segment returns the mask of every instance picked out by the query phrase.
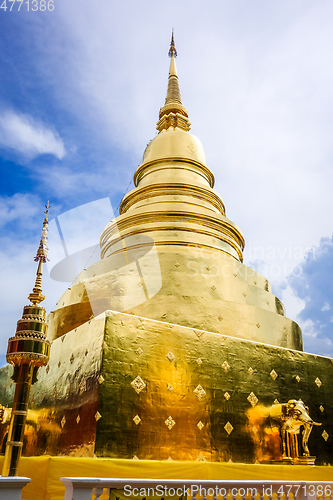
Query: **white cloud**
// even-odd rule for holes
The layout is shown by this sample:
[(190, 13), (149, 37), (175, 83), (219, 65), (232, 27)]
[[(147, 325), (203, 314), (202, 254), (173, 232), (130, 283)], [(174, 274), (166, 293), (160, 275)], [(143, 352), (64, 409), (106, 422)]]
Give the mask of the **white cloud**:
[(300, 312), (305, 308), (306, 302), (298, 297), (294, 292), (290, 286), (287, 286), (282, 292), (281, 299), (284, 304), (287, 304), (286, 311), (286, 315), (287, 317), (296, 321), (296, 318)]
[[(29, 221), (39, 213), (40, 209), (40, 203), (38, 197), (28, 194), (23, 194), (16, 193), (12, 197), (0, 196), (0, 228), (3, 227), (7, 224), (15, 222), (18, 226), (21, 220), (25, 225), (27, 227)], [(12, 228), (15, 231), (14, 225)]]
[(6, 149), (10, 149), (22, 154), (30, 159), (32, 159), (42, 154), (52, 154), (61, 160), (64, 156), (66, 151), (62, 140), (56, 131), (53, 131), (44, 124), (34, 119), (30, 115), (17, 114), (10, 110), (4, 112), (0, 118), (0, 146)]
[(286, 281), (292, 292), (304, 306), (298, 313), (297, 317), (297, 321), (303, 330), (304, 344), (305, 350), (309, 352), (314, 352), (319, 354), (332, 356), (332, 345), (333, 333), (330, 318), (331, 314), (329, 312), (332, 301), (333, 293), (332, 280), (333, 266), (332, 262), (333, 250), (333, 238), (322, 238), (319, 246), (309, 253), (304, 260), (299, 266), (301, 272), (297, 275), (290, 275)]
[(307, 337), (309, 338), (316, 339), (317, 337), (317, 332), (313, 321), (309, 319), (305, 320), (307, 321), (300, 322), (302, 329), (303, 337)]

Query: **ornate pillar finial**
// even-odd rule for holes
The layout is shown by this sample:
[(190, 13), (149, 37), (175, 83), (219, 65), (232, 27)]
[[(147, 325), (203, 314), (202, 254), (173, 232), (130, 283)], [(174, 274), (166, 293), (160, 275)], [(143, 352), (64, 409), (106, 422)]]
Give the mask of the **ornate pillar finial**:
[(22, 317), (17, 323), (16, 336), (9, 338), (6, 360), (15, 367), (12, 378), (16, 385), (9, 430), (2, 472), (2, 476), (17, 476), (18, 465), (22, 451), (25, 426), (27, 416), (31, 385), (36, 382), (38, 369), (48, 363), (50, 350), (50, 342), (46, 339), (47, 327), (45, 317), (46, 309), (38, 304), (46, 298), (42, 294), (41, 284), (43, 263), (47, 261), (47, 241), (49, 202), (47, 202), (40, 244), (34, 259), (38, 264), (36, 282), (32, 292), (28, 297), (32, 304), (24, 307)]

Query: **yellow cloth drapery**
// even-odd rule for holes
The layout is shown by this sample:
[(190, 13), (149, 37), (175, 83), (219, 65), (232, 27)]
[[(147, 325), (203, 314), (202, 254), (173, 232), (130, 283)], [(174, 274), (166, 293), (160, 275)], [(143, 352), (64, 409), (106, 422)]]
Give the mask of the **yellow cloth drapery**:
[[(31, 478), (31, 482), (23, 489), (22, 500), (64, 500), (64, 489), (59, 477), (97, 477), (120, 478), (183, 479), (234, 480), (241, 479), (263, 480), (318, 481), (333, 481), (333, 467), (300, 466), (292, 465), (266, 465), (229, 463), (189, 462), (167, 462), (140, 460), (136, 461), (130, 460), (64, 457), (39, 456), (41, 457), (22, 457), (20, 462), (18, 475)], [(0, 466), (2, 467), (3, 455), (0, 459)]]

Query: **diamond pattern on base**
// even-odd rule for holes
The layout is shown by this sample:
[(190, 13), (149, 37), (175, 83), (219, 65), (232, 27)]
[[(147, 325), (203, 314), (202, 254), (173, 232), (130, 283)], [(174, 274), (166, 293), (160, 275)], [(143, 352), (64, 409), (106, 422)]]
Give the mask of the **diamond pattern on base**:
[(325, 429), (322, 434), (323, 439), (326, 441), (328, 440), (329, 436), (329, 435), (326, 431)]
[(223, 369), (227, 372), (229, 370), (230, 366), (227, 361), (224, 361), (222, 365), (221, 365)]
[(137, 376), (131, 383), (131, 385), (138, 394), (147, 386), (140, 376)]
[(196, 462), (206, 462), (206, 460), (205, 456), (201, 453), (200, 453), (196, 460)]
[(194, 392), (199, 400), (200, 402), (203, 399), (206, 394), (205, 390), (204, 390), (200, 384), (194, 389), (193, 393)]
[(233, 428), (232, 424), (228, 421), (226, 425), (224, 427), (225, 431), (229, 434), (227, 435), (230, 435), (234, 428)]
[(172, 428), (175, 424), (175, 422), (171, 416), (170, 416), (166, 419), (165, 423), (169, 430), (173, 429)]
[(203, 334), (204, 332), (203, 331), (195, 330), (194, 331), (194, 332), (197, 336), (199, 339)]
[(175, 359), (175, 358), (174, 354), (170, 351), (166, 356), (170, 362), (174, 361)]
[(252, 391), (249, 396), (248, 395), (247, 399), (251, 404), (253, 408), (257, 403), (258, 401), (258, 399)]
[(140, 419), (139, 415), (136, 415), (133, 419), (134, 422), (137, 426), (141, 421), (141, 417)]
[(315, 381), (315, 382), (318, 387), (319, 388), (322, 384), (321, 380), (317, 377)]

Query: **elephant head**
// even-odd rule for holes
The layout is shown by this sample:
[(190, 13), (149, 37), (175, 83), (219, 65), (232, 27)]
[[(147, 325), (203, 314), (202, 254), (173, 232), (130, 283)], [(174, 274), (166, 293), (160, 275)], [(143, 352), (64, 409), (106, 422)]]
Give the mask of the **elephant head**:
[(282, 405), (282, 419), (284, 423), (283, 428), (287, 431), (292, 434), (299, 433), (299, 430), (302, 425), (304, 426), (304, 430), (302, 436), (302, 444), (305, 457), (310, 455), (308, 445), (307, 445), (309, 436), (312, 430), (313, 425), (319, 426), (323, 424), (314, 422), (311, 418), (309, 414), (309, 408), (304, 404), (302, 400), (289, 400), (286, 404)]
[(321, 423), (317, 423), (312, 420), (309, 414), (309, 409), (302, 400), (289, 400), (288, 403), (282, 405), (282, 419), (288, 422), (291, 428), (294, 426), (298, 426), (307, 424), (312, 425), (321, 425)]

